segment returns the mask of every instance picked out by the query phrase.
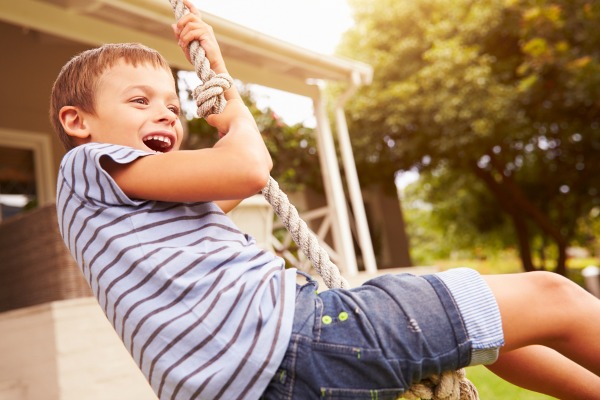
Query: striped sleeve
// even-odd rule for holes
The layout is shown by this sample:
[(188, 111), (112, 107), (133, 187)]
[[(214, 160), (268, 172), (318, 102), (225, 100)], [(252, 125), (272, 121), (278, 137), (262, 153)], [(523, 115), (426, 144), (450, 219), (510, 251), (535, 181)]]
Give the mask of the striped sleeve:
[[(109, 157), (115, 162), (121, 164), (127, 164), (143, 156), (152, 155), (148, 153), (132, 148), (108, 144), (91, 143), (74, 148), (65, 156), (61, 165), (62, 183), (70, 188), (73, 194), (83, 200), (104, 205), (138, 205), (144, 202), (129, 198), (106, 171), (102, 168), (100, 161), (102, 157)], [(83, 184), (75, 184), (79, 179), (83, 180)]]

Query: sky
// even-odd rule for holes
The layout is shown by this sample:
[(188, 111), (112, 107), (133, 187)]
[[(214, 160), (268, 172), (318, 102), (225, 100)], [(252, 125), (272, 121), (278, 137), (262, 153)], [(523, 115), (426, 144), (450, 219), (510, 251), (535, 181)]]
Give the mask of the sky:
[[(325, 54), (333, 54), (342, 34), (352, 26), (353, 22), (350, 8), (345, 0), (252, 0), (193, 0), (198, 9), (266, 34), (313, 51)], [(311, 100), (305, 97), (262, 87), (254, 87), (253, 91), (259, 107), (268, 106), (276, 112), (286, 123), (291, 124), (302, 122), (309, 126), (315, 126)]]
[(297, 45), (326, 54), (333, 54), (341, 34), (351, 26), (353, 22), (350, 8), (345, 0), (252, 0), (193, 0), (199, 9)]

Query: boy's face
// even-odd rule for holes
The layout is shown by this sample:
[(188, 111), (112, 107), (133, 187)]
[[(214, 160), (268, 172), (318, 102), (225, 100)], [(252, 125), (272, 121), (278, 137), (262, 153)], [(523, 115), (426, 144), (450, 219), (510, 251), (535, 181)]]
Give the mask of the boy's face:
[(173, 77), (167, 70), (155, 67), (149, 63), (134, 66), (121, 61), (104, 73), (99, 79), (95, 99), (95, 115), (85, 115), (90, 141), (124, 145), (146, 151), (165, 152), (177, 150), (182, 142), (183, 130), (179, 118), (180, 106)]

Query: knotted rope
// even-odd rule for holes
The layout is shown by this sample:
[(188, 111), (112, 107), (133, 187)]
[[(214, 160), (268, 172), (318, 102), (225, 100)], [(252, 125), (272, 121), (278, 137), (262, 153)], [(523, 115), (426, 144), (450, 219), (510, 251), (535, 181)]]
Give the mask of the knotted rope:
[(444, 372), (440, 375), (434, 375), (412, 386), (400, 397), (407, 400), (465, 400), (479, 400), (477, 388), (466, 378), (466, 374), (464, 368), (456, 371), (448, 371)]
[[(195, 40), (190, 43), (189, 48), (190, 56), (196, 72), (201, 82), (199, 86), (194, 89), (193, 96), (196, 101), (198, 116), (203, 118), (211, 114), (219, 114), (224, 110), (226, 102), (224, 96), (224, 92), (234, 84), (233, 79), (227, 74), (217, 74), (211, 70), (209, 61), (205, 56), (205, 52), (198, 41)], [(185, 7), (182, 1), (178, 0), (170, 0), (171, 6), (173, 7), (176, 19), (179, 20), (185, 13)]]
[[(338, 268), (331, 260), (326, 250), (320, 245), (317, 237), (300, 217), (298, 211), (289, 201), (288, 197), (279, 187), (278, 183), (270, 176), (267, 186), (263, 188), (262, 193), (291, 235), (294, 241), (309, 259), (326, 284), (330, 288), (350, 288), (348, 282), (342, 277)], [(225, 106), (224, 92), (233, 85), (233, 79), (227, 74), (216, 74), (210, 68), (210, 63), (198, 41), (194, 41), (189, 45), (190, 56), (197, 74), (201, 82), (192, 94), (198, 107), (198, 114), (202, 119), (208, 115), (221, 113)], [(447, 371), (438, 376), (432, 376), (413, 386), (403, 393), (402, 397), (408, 400), (418, 399), (425, 400), (479, 400), (477, 391), (473, 384), (466, 378), (464, 369), (456, 371)], [(182, 0), (169, 0), (177, 21), (185, 14), (186, 10)]]
[(326, 250), (320, 245), (317, 237), (300, 217), (296, 208), (290, 202), (287, 196), (279, 187), (278, 183), (270, 176), (267, 186), (263, 188), (262, 193), (291, 235), (294, 241), (301, 249), (311, 262), (316, 270), (322, 278), (327, 287), (332, 288), (349, 288), (350, 286), (346, 280), (342, 277), (338, 268), (331, 260)]

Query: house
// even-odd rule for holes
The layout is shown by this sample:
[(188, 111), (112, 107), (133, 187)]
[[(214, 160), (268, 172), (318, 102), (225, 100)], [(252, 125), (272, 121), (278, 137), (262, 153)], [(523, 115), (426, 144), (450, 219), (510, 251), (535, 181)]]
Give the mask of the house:
[[(0, 88), (0, 222), (0, 352), (0, 399), (153, 399), (153, 394), (103, 316), (56, 234), (54, 203), (57, 170), (64, 150), (52, 132), (47, 113), (51, 86), (62, 65), (76, 53), (106, 42), (141, 42), (160, 51), (175, 69), (192, 70), (173, 39), (170, 24), (175, 20), (168, 0), (19, 0), (0, 2)], [(371, 83), (372, 67), (355, 61), (319, 54), (297, 47), (206, 13), (203, 17), (215, 30), (232, 76), (244, 82), (257, 84), (309, 97), (313, 100), (316, 117), (320, 158), (326, 188), (327, 204), (324, 214), (333, 236), (332, 257), (351, 275), (358, 270), (350, 226), (355, 224), (365, 268), (372, 271), (376, 269), (370, 236), (344, 118), (343, 105), (358, 86)], [(322, 88), (326, 81), (346, 82), (348, 89), (336, 103), (336, 133), (340, 146), (353, 211), (351, 219), (345, 200), (335, 147)], [(24, 207), (37, 209), (15, 217)]]

